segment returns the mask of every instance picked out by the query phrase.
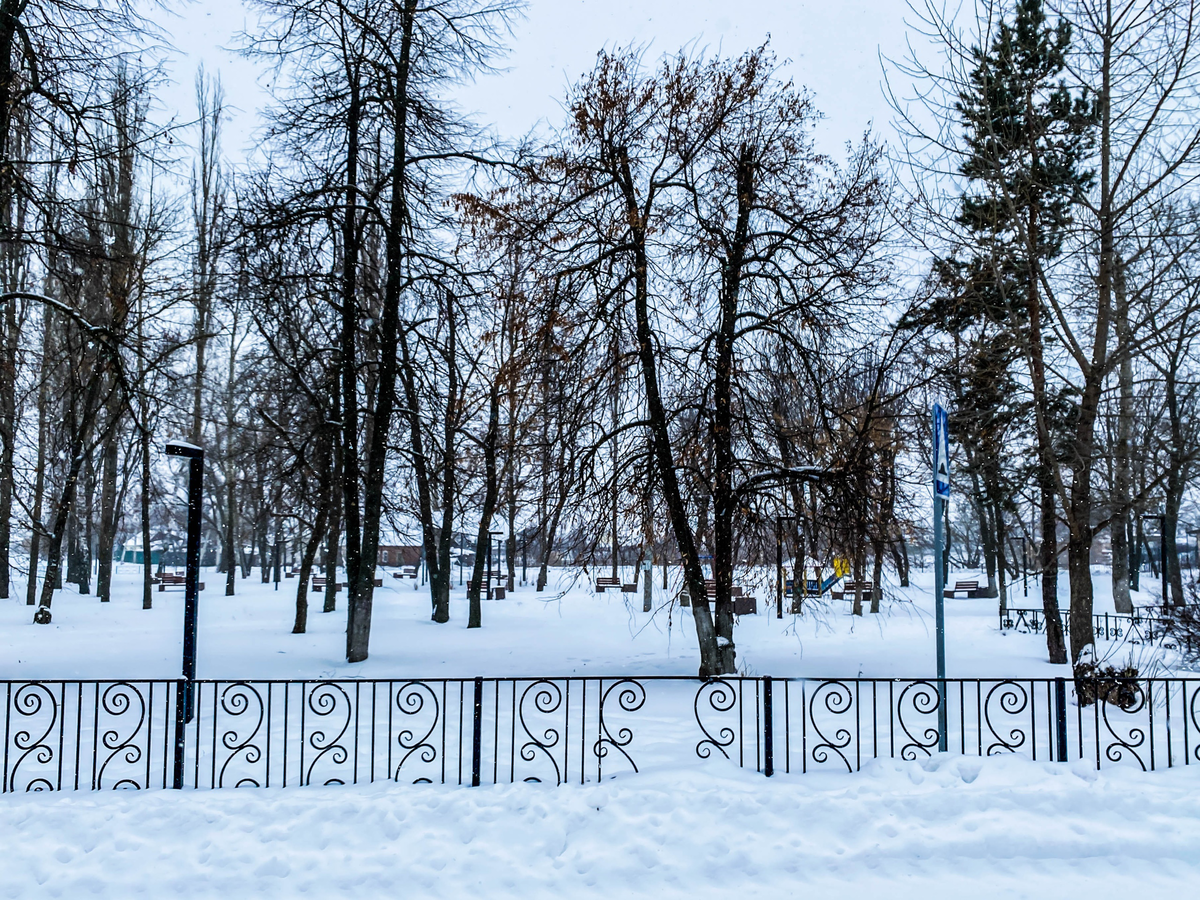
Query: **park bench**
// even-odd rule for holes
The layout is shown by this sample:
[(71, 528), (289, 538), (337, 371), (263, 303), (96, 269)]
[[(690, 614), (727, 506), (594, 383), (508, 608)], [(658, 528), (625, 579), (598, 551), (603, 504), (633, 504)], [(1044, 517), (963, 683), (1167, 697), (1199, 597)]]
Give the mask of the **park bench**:
[(978, 580), (970, 580), (968, 581), (956, 581), (954, 587), (944, 589), (944, 597), (952, 599), (961, 594), (968, 598), (977, 598), (983, 596), (984, 592), (980, 590)]
[(396, 579), (409, 578), (416, 579), (418, 576), (417, 566), (403, 566), (397, 571), (392, 573), (392, 577)]
[(861, 582), (847, 581), (843, 583), (841, 590), (831, 590), (831, 595), (833, 599), (844, 600), (853, 600), (856, 591), (861, 592), (864, 597), (869, 599), (873, 590), (873, 583), (866, 581)]
[[(158, 588), (159, 592), (163, 592), (169, 587), (182, 589), (186, 587), (186, 574), (163, 573)], [(205, 586), (203, 582), (198, 583), (198, 590), (204, 590)]]
[[(733, 585), (730, 592), (734, 616), (757, 614), (757, 602), (756, 597), (745, 595), (744, 587)], [(706, 599), (713, 599), (716, 593), (715, 580), (706, 579)], [(681, 594), (681, 606), (690, 606), (690, 598), (685, 589)]]
[[(312, 580), (312, 586), (311, 590), (314, 592), (323, 592), (327, 582), (327, 578), (323, 576), (314, 576)], [(382, 587), (383, 583), (383, 578), (372, 578), (374, 587)], [(342, 582), (337, 582), (334, 588), (335, 593), (339, 592), (347, 585)]]
[(602, 593), (608, 588), (617, 588), (621, 587), (620, 579), (609, 576), (597, 576), (595, 580), (595, 589), (597, 593)]

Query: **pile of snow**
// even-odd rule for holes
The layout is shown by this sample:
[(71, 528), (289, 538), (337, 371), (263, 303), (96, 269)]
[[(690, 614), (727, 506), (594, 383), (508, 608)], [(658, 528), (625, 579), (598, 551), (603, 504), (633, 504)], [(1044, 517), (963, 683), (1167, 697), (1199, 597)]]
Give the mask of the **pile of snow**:
[(380, 784), (359, 787), (7, 796), (0, 799), (0, 829), (5, 845), (0, 898), (150, 897), (221, 898), (521, 897), (790, 898), (1074, 898), (1183, 897), (1200, 887), (1200, 765), (1154, 773), (1037, 763), (1015, 756), (981, 759), (945, 755), (921, 762), (875, 761), (856, 774), (764, 777), (740, 770), (693, 767), (623, 776), (598, 785), (553, 787), (525, 784), (477, 788)]

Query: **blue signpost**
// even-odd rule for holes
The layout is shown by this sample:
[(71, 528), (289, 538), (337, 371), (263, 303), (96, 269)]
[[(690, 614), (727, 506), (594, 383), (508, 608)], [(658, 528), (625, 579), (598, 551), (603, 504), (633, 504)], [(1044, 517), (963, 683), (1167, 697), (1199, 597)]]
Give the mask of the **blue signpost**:
[(934, 485), (934, 555), (937, 671), (939, 700), (938, 711), (939, 752), (947, 751), (947, 708), (944, 599), (946, 578), (944, 563), (944, 532), (945, 510), (950, 498), (949, 454), (947, 424), (947, 412), (936, 402), (933, 407), (933, 463)]

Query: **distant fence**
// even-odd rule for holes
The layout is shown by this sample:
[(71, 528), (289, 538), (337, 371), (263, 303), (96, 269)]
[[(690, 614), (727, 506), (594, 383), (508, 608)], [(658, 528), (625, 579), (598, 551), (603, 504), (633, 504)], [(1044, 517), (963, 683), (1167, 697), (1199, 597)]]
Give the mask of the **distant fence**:
[[(1158, 615), (1143, 613), (1131, 614), (1101, 613), (1092, 615), (1095, 638), (1102, 640), (1123, 640), (1132, 644), (1160, 645), (1168, 649), (1177, 649), (1181, 639), (1185, 650), (1192, 651), (1192, 640), (1185, 635), (1181, 637), (1171, 627), (1171, 620)], [(1040, 634), (1044, 633), (1046, 621), (1044, 611), (1036, 608), (1010, 608), (1000, 615), (1000, 629), (1005, 630), (1014, 630)], [(1066, 635), (1070, 633), (1070, 622), (1069, 611), (1058, 614)]]
[[(644, 677), (640, 678), (497, 678), (372, 681), (2, 681), (3, 791), (129, 788), (275, 786), (394, 781), (474, 784), (528, 781), (582, 783), (650, 767), (721, 761), (766, 772), (855, 771), (874, 757), (913, 759), (931, 755), (938, 746), (939, 683), (935, 680)], [(1108, 700), (1079, 706), (1072, 681), (1061, 679), (947, 679), (946, 684), (947, 739), (950, 751), (981, 756), (1018, 751), (1034, 759), (1132, 765), (1151, 769), (1200, 763), (1200, 679), (1139, 679), (1094, 685), (1087, 691)], [(189, 689), (195, 714), (185, 722)]]

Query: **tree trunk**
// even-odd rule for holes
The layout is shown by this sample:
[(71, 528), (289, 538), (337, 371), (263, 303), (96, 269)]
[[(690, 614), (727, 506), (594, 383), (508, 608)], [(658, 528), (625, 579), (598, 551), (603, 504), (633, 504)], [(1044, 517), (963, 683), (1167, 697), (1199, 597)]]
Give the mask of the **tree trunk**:
[(117, 496), (118, 458), (118, 418), (120, 414), (120, 397), (115, 387), (111, 393), (106, 414), (109, 418), (106, 424), (106, 435), (102, 446), (101, 495), (98, 543), (97, 595), (100, 601), (108, 602), (111, 598), (112, 564), (116, 528), (118, 523)]
[(81, 547), (82, 552), (79, 573), (81, 578), (77, 583), (81, 595), (90, 594), (93, 554), (93, 538), (95, 475), (94, 453), (90, 450), (86, 455), (84, 467), (83, 527), (84, 531)]
[(872, 592), (870, 610), (871, 614), (879, 614), (882, 595), (882, 578), (884, 554), (884, 542), (876, 540), (873, 544), (873, 559)]
[(316, 520), (304, 548), (298, 580), (293, 634), (302, 634), (306, 632), (309, 586), (315, 556), (326, 531), (326, 524), (331, 510), (335, 505), (332, 477), (327, 466), (322, 467), (325, 473)]
[[(369, 443), (361, 529), (356, 506), (354, 521), (347, 517), (347, 583), (352, 586), (348, 592), (347, 662), (360, 662), (368, 658), (375, 569), (377, 561), (388, 443), (396, 393), (400, 295), (404, 278), (403, 261), (406, 255), (404, 231), (408, 225), (406, 168), (407, 154), (410, 62), (417, 0), (404, 0), (397, 72), (391, 83), (392, 167), (390, 213), (385, 229), (387, 273), (380, 327), (380, 365), (371, 439)], [(355, 464), (354, 479), (357, 494), (357, 468)], [(349, 422), (352, 409), (346, 408), (346, 417)]]
[[(498, 436), (499, 396), (497, 381), (494, 380), (491, 389), (488, 426), (483, 443), (484, 461), (485, 495), (476, 539), (474, 564), (471, 582), (468, 586), (469, 616), (468, 628), (481, 628), (481, 594), (485, 579), (484, 572), (487, 567), (486, 553), (491, 539), (490, 526), (497, 502), (499, 491), (496, 467), (496, 448)], [(486, 573), (486, 582), (490, 585), (491, 574), (490, 567)]]
[(48, 306), (44, 309), (41, 363), (41, 373), (39, 381), (37, 402), (38, 420), (38, 435), (30, 544), (29, 576), (26, 588), (26, 605), (35, 605), (37, 600), (37, 571), (41, 550), (41, 540), (44, 527), (42, 521), (45, 486), (45, 469), (48, 463), (47, 458), (48, 429), (47, 414), (51, 335), (54, 329), (53, 313)]
[(865, 579), (865, 545), (861, 537), (856, 535), (852, 571), (855, 584), (852, 614), (859, 617), (863, 616), (862, 591), (862, 585)]
[(341, 517), (337, 509), (332, 509), (329, 514), (327, 520), (328, 525), (326, 536), (325, 565), (325, 574), (326, 580), (325, 584), (322, 613), (333, 613), (336, 609), (336, 601), (338, 577), (338, 565)]

